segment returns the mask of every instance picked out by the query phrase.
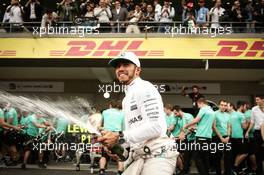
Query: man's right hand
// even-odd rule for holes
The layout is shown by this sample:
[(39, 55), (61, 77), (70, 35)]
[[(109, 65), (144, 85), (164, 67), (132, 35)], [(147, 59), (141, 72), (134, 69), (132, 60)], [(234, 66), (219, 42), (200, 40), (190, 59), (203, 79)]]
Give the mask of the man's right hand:
[(21, 127), (19, 126), (14, 126), (13, 129), (17, 130), (15, 131), (20, 131), (21, 129)]
[(103, 145), (109, 148), (110, 148), (117, 143), (119, 136), (119, 134), (114, 132), (108, 131), (101, 131), (102, 136), (97, 139), (100, 143), (101, 141)]
[(249, 137), (249, 133), (247, 131), (245, 134), (245, 138), (248, 138)]
[(182, 132), (180, 133), (178, 139), (179, 137), (179, 140), (183, 141), (185, 138), (185, 134), (186, 133)]

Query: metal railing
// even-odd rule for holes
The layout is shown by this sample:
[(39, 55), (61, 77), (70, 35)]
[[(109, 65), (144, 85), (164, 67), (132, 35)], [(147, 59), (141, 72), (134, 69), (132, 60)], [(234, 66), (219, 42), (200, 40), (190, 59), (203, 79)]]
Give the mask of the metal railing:
[[(25, 32), (35, 34), (43, 33), (44, 34), (70, 34), (74, 31), (80, 32), (82, 29), (86, 33), (142, 33), (146, 32), (151, 33), (156, 33), (179, 34), (208, 34), (213, 33), (220, 34), (243, 33), (264, 33), (264, 23), (259, 23), (245, 22), (241, 23), (235, 22), (220, 22), (216, 24), (220, 26), (219, 28), (212, 28), (211, 25), (215, 23), (210, 22), (206, 25), (197, 27), (192, 27), (183, 25), (181, 21), (169, 22), (164, 23), (162, 22), (147, 22), (142, 21), (135, 23), (131, 23), (128, 21), (112, 21), (108, 23), (100, 23), (94, 19), (88, 18), (77, 18), (73, 21), (61, 21), (50, 26), (42, 27), (40, 22), (9, 23), (0, 23), (0, 33), (18, 33)], [(130, 30), (127, 29), (130, 28)]]

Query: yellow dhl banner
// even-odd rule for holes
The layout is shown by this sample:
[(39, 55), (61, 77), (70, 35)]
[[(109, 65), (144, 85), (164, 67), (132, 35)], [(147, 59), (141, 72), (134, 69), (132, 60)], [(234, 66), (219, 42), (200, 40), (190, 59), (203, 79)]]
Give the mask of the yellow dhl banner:
[(123, 51), (134, 51), (141, 59), (150, 59), (148, 58), (157, 59), (226, 59), (249, 60), (264, 60), (264, 39), (244, 38), (234, 38), (230, 39), (226, 38), (147, 38), (149, 39), (140, 38), (72, 38), (0, 38), (0, 59), (5, 58), (60, 58), (64, 59), (71, 58), (71, 59), (76, 58), (90, 59), (97, 58), (110, 58), (115, 57)]

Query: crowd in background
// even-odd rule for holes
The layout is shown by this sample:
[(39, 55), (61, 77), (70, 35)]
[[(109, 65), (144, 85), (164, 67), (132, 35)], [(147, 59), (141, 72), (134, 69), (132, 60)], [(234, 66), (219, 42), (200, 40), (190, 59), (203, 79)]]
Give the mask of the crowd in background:
[[(175, 138), (178, 145), (186, 145), (179, 148), (180, 156), (178, 156), (177, 165), (177, 174), (189, 174), (191, 161), (193, 159), (200, 174), (209, 174), (209, 172), (214, 172), (218, 175), (224, 174), (226, 175), (249, 174), (263, 174), (263, 158), (264, 122), (264, 105), (263, 96), (256, 96), (256, 105), (252, 109), (247, 101), (238, 101), (236, 105), (223, 99), (219, 101), (218, 105), (219, 109), (215, 111), (209, 106), (204, 98), (197, 99), (197, 103), (199, 110), (197, 114), (193, 115), (184, 111), (180, 106), (172, 106), (170, 103), (165, 105), (166, 120), (168, 129), (167, 132), (170, 137)], [(213, 143), (220, 144), (225, 144), (225, 149), (217, 149), (214, 153), (211, 147), (209, 150), (205, 149), (200, 150), (190, 149), (186, 149), (188, 144), (189, 146), (194, 143), (199, 143), (202, 145), (209, 145)], [(231, 149), (228, 149), (228, 143)]]
[(242, 1), (236, 0), (223, 5), (220, 0), (215, 0), (213, 5), (209, 6), (205, 0), (194, 1), (192, 0), (181, 0), (180, 7), (176, 7), (170, 0), (159, 1), (159, 0), (150, 1), (116, 0), (63, 0), (56, 4), (57, 8), (51, 9), (43, 6), (39, 0), (29, 0), (25, 4), (21, 4), (18, 0), (11, 0), (10, 4), (6, 7), (2, 21), (6, 23), (16, 23), (21, 24), (31, 22), (33, 23), (29, 26), (35, 25), (45, 27), (58, 25), (58, 22), (64, 26), (78, 25), (89, 26), (100, 26), (102, 32), (114, 32), (139, 33), (147, 29), (153, 32), (164, 32), (168, 26), (173, 26), (172, 22), (177, 21), (176, 26), (180, 25), (191, 28), (198, 27), (204, 28), (209, 27), (216, 29), (220, 27), (231, 26), (234, 32), (263, 32), (264, 10), (264, 0), (250, 0)]
[[(203, 95), (201, 95), (197, 86), (192, 86), (192, 93), (185, 93), (186, 88), (183, 88), (182, 95), (192, 99), (193, 105), (193, 109), (190, 114), (177, 105), (165, 104), (164, 109), (164, 115), (167, 125), (167, 135), (171, 138), (175, 139), (176, 145), (194, 143), (206, 144), (217, 143), (230, 144), (231, 149), (217, 150), (210, 149), (206, 150), (199, 150), (183, 149), (177, 148), (181, 155), (178, 156), (176, 174), (188, 174), (193, 159), (199, 172), (205, 174), (209, 173), (209, 170), (214, 171), (219, 175), (223, 171), (227, 174), (259, 174), (263, 173), (263, 166), (262, 168), (263, 156), (264, 124), (264, 95), (259, 95), (255, 97), (255, 105), (252, 109), (249, 103), (244, 101), (238, 101), (235, 105), (223, 99), (219, 101), (218, 105), (211, 107)], [(22, 162), (21, 168), (24, 169), (35, 151), (35, 160), (38, 156), (37, 162), (40, 168), (46, 168), (52, 154), (48, 151), (40, 152), (36, 150), (32, 152), (32, 144), (30, 141), (33, 139), (38, 142), (47, 142), (48, 137), (44, 137), (38, 138), (44, 133), (48, 133), (54, 129), (57, 133), (65, 133), (63, 142), (80, 142), (80, 138), (76, 140), (76, 136), (67, 133), (67, 128), (72, 122), (63, 117), (47, 117), (47, 115), (40, 112), (31, 112), (26, 110), (15, 108), (9, 103), (1, 103), (0, 114), (0, 133), (1, 163), (5, 163), (8, 166), (15, 166)], [(101, 124), (95, 124), (106, 130), (118, 132), (123, 130), (125, 117), (120, 104), (116, 101), (109, 104), (109, 109), (102, 110), (101, 115), (97, 115), (96, 120)], [(65, 161), (76, 161), (75, 156), (75, 152), (59, 150), (56, 150), (52, 153), (61, 154), (56, 158)], [(104, 174), (107, 162), (111, 156), (114, 160), (118, 160), (104, 149), (99, 162), (100, 169), (99, 174)], [(86, 113), (79, 120), (84, 123), (91, 118), (93, 113), (87, 110)], [(122, 174), (123, 168), (122, 163), (118, 162), (118, 173)], [(98, 116), (102, 116), (102, 120), (98, 120)], [(221, 166), (221, 161), (223, 161), (223, 169)], [(80, 160), (77, 160), (78, 167)]]

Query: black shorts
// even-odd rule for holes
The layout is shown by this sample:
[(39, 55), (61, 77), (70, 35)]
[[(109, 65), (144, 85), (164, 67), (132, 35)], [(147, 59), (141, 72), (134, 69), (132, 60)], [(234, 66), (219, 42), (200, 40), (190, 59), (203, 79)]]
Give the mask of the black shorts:
[(15, 131), (8, 131), (4, 134), (3, 138), (6, 145), (11, 146), (18, 145), (21, 141), (21, 134)]
[(176, 147), (179, 153), (184, 153), (182, 152), (186, 151), (186, 147), (184, 145), (188, 144), (187, 143), (186, 141), (177, 140), (175, 141)]
[(0, 147), (2, 145), (4, 137), (4, 132), (2, 131), (0, 131)]
[(237, 154), (246, 154), (248, 151), (248, 144), (247, 140), (238, 138), (232, 138), (231, 141), (232, 147), (232, 151), (233, 151)]
[(251, 155), (256, 154), (257, 147), (257, 143), (255, 139), (256, 138), (249, 138), (248, 140), (247, 138), (248, 148), (248, 154)]
[(37, 142), (35, 139), (37, 138), (32, 136), (26, 135), (25, 134), (24, 140), (23, 147), (24, 145), (24, 150), (33, 150), (34, 146), (34, 144), (38, 143)]
[(102, 155), (101, 153), (102, 157), (106, 158), (107, 162), (110, 158), (110, 156), (109, 156), (104, 148), (102, 148)]

